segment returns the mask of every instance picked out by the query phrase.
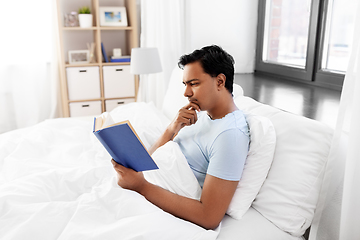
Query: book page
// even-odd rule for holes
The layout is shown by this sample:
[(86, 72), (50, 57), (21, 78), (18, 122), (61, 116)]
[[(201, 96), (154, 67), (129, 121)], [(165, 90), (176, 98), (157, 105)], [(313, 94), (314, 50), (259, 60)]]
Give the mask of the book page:
[(103, 123), (101, 129), (102, 127), (102, 129), (114, 124), (115, 123), (113, 119), (109, 113), (105, 112), (101, 115), (103, 115)]
[(111, 116), (108, 112), (105, 112), (100, 115), (100, 116), (96, 118), (95, 125), (95, 131), (97, 131), (104, 128), (108, 127), (114, 124), (114, 121)]

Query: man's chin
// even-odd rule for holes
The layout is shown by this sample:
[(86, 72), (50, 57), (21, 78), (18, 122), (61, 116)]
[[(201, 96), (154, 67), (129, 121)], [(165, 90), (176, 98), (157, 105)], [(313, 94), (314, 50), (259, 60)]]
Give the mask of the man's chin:
[(189, 100), (189, 102), (195, 104), (199, 107), (200, 111), (202, 111), (201, 107), (197, 101), (195, 100)]

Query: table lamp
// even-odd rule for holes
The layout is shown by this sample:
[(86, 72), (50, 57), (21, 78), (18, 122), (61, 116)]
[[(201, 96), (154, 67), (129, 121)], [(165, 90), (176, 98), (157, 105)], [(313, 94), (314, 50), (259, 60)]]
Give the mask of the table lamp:
[(157, 73), (162, 71), (162, 68), (159, 55), (158, 50), (157, 48), (132, 48), (131, 54), (130, 73), (139, 75), (146, 74)]

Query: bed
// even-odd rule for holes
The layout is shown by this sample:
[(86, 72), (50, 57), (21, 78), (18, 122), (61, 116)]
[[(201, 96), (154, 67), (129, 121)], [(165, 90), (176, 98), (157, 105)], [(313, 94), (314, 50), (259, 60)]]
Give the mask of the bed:
[[(236, 191), (236, 197), (219, 227), (214, 230), (206, 230), (198, 226), (168, 214), (150, 203), (137, 193), (122, 189), (116, 183), (116, 176), (110, 161), (110, 156), (92, 133), (93, 117), (50, 119), (31, 127), (0, 134), (0, 239), (173, 239), (238, 239), (267, 240), (280, 239), (287, 240), (304, 239), (303, 235), (310, 226), (315, 211), (333, 131), (322, 123), (289, 113), (258, 102), (242, 94), (241, 86), (235, 86), (234, 99), (236, 104), (249, 117), (253, 148), (251, 159), (244, 170), (243, 183)], [(178, 109), (186, 103), (186, 99), (182, 97), (181, 70), (174, 69), (165, 98), (163, 109), (159, 110), (151, 103), (132, 103), (117, 108), (110, 112), (115, 121), (129, 119), (146, 147), (150, 147), (160, 135)], [(181, 182), (182, 186), (176, 186), (176, 179), (168, 180), (180, 174), (186, 166), (163, 162), (170, 168), (163, 171), (162, 176), (147, 176), (150, 180), (158, 183), (169, 190), (196, 198), (199, 194), (199, 189), (191, 182)], [(170, 150), (164, 150), (157, 159), (167, 159), (174, 155)]]

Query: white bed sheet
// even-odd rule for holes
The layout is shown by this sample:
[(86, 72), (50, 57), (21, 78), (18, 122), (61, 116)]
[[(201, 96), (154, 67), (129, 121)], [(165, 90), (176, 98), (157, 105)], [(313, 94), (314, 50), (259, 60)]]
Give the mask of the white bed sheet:
[(208, 231), (196, 225), (173, 216), (163, 211), (150, 203), (143, 197), (137, 193), (120, 188), (116, 183), (116, 176), (110, 161), (110, 156), (92, 133), (93, 120), (89, 118), (80, 120), (71, 118), (49, 120), (26, 129), (21, 129), (0, 135), (0, 239), (132, 239), (216, 239), (219, 231)]

